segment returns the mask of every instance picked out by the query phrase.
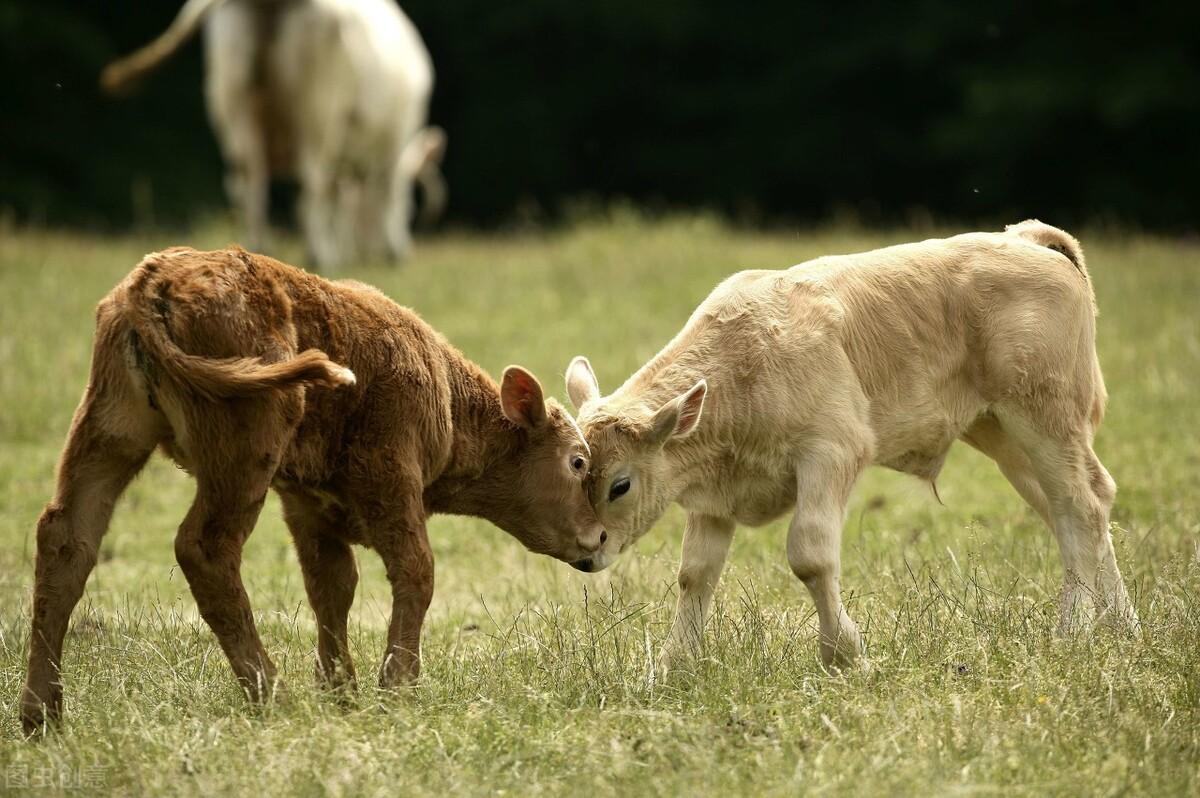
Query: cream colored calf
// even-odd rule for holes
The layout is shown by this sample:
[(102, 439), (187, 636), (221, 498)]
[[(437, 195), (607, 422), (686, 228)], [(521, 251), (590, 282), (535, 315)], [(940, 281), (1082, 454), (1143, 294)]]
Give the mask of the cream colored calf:
[(736, 524), (761, 525), (790, 510), (794, 513), (786, 545), (789, 565), (813, 596), (819, 618), (821, 658), (828, 667), (843, 667), (860, 655), (862, 638), (839, 598), (839, 549), (848, 496), (862, 470), (873, 463), (934, 481), (953, 442), (962, 439), (994, 459), (1005, 476), (1056, 533), (1066, 574), (1059, 627), (1064, 632), (1089, 626), (1099, 610), (1133, 627), (1138, 623), (1118, 570), (1107, 525), (1116, 486), (1091, 447), (1107, 398), (1094, 346), (1096, 309), (1080, 245), (1064, 231), (1030, 220), (999, 233), (974, 233), (808, 262), (784, 271), (746, 271), (728, 278), (704, 301), (675, 339), (613, 394), (602, 398), (588, 360), (576, 357), (567, 371), (567, 387), (593, 455), (587, 490), (609, 537), (599, 552), (574, 566), (585, 571), (601, 570), (651, 527), (673, 500), (687, 511), (677, 616), (660, 663), (697, 646)]

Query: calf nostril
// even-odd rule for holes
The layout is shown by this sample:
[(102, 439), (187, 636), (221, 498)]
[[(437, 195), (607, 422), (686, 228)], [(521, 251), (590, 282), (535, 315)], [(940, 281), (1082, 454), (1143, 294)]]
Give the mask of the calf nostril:
[(607, 534), (606, 530), (602, 530), (600, 534), (599, 541), (600, 539), (600, 545), (604, 545), (607, 540)]

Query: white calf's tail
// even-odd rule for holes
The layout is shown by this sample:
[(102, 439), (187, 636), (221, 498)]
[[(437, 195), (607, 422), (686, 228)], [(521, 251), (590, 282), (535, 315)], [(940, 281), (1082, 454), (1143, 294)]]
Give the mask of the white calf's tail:
[(1085, 277), (1089, 277), (1081, 245), (1074, 237), (1062, 230), (1034, 219), (1029, 219), (1005, 228), (1006, 233), (1013, 234), (1064, 255)]
[(206, 15), (214, 8), (227, 0), (187, 0), (166, 31), (148, 44), (129, 55), (107, 65), (101, 73), (100, 84), (103, 90), (111, 94), (125, 93), (134, 87), (136, 83), (179, 49), (196, 31)]

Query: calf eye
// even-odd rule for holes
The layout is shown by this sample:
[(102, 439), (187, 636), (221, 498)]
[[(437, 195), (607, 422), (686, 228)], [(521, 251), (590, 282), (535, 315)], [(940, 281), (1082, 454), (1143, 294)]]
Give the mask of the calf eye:
[(587, 463), (583, 457), (579, 455), (574, 455), (571, 459), (570, 463), (572, 470), (577, 473), (581, 473), (585, 470)]
[(626, 476), (613, 482), (610, 487), (608, 501), (611, 502), (627, 493), (630, 487), (630, 479)]

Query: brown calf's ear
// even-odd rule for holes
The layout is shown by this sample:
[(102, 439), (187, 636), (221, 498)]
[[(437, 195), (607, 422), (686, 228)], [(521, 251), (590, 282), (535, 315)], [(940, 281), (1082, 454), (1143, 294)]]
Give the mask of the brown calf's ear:
[(655, 414), (651, 423), (651, 438), (661, 446), (673, 438), (682, 438), (694, 432), (700, 418), (707, 390), (707, 382), (702, 379), (686, 392), (664, 404)]
[(547, 416), (542, 389), (537, 379), (522, 367), (513, 365), (506, 368), (503, 374), (500, 392), (502, 410), (506, 418), (515, 424), (526, 429), (533, 429), (546, 422)]
[(599, 398), (600, 392), (597, 380), (587, 358), (582, 356), (578, 356), (571, 361), (566, 373), (566, 384), (568, 396), (577, 411), (587, 402)]

